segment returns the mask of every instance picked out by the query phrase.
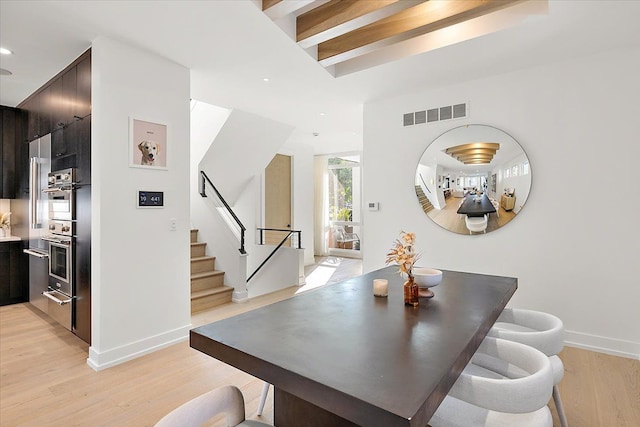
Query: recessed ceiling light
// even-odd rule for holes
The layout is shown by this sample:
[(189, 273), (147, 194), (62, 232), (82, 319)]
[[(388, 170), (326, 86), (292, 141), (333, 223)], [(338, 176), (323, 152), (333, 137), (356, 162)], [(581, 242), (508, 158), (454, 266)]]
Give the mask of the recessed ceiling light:
[(0, 54), (7, 55), (9, 55), (13, 53), (12, 51), (6, 48), (2, 47), (0, 47)]
[(3, 68), (0, 68), (0, 76), (7, 76), (12, 75), (12, 72)]
[(270, 80), (270, 79), (266, 77), (264, 78), (263, 79), (264, 82), (269, 82)]
[(318, 113), (321, 115), (319, 116), (325, 116), (325, 113), (323, 112)]

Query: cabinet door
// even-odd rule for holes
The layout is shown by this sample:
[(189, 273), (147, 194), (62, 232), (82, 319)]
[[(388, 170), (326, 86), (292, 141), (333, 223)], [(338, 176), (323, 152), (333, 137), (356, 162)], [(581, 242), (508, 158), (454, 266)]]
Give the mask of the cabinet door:
[(76, 128), (77, 144), (76, 149), (77, 173), (77, 181), (83, 185), (91, 184), (91, 115), (88, 115), (83, 119), (76, 122)]
[(90, 55), (77, 64), (77, 75), (76, 79), (77, 83), (76, 102), (75, 104), (76, 108), (74, 114), (79, 117), (85, 117), (91, 113), (91, 57)]
[(18, 147), (17, 134), (16, 132), (18, 123), (16, 120), (16, 114), (14, 110), (6, 108), (2, 108), (0, 122), (0, 133), (2, 142), (0, 145), (0, 158), (1, 162), (0, 183), (0, 198), (11, 199), (15, 198), (16, 190), (16, 148)]
[(76, 297), (74, 319), (74, 333), (79, 337), (88, 343), (91, 343), (91, 185), (82, 185), (76, 191), (76, 214), (77, 222), (76, 226), (75, 267), (75, 281)]
[(22, 253), (23, 246), (23, 242), (4, 242), (0, 244), (0, 305), (4, 305), (28, 301), (28, 260), (26, 254)]
[(39, 128), (40, 124), (39, 117), (39, 97), (34, 97), (24, 103), (22, 107), (25, 112), (26, 110), (27, 118), (27, 133), (26, 137), (27, 141), (31, 141), (39, 138)]
[(10, 243), (6, 242), (0, 242), (0, 305), (5, 305), (10, 303)]
[(63, 84), (62, 77), (59, 77), (50, 84), (50, 101), (48, 107), (51, 112), (51, 130), (52, 132), (62, 127), (66, 124), (65, 108), (63, 98), (62, 99), (63, 89)]
[(50, 85), (46, 87), (37, 95), (38, 99), (38, 118), (39, 122), (38, 131), (39, 136), (43, 136), (49, 134), (52, 129), (52, 114), (55, 103), (52, 92), (52, 88)]
[(77, 67), (73, 67), (62, 75), (62, 98), (65, 100), (61, 108), (62, 123), (69, 124), (74, 121), (77, 89)]

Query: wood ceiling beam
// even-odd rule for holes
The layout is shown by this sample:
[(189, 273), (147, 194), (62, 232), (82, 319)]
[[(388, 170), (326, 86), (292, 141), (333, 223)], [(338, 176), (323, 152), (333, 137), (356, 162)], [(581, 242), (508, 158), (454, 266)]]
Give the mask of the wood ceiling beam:
[(487, 149), (491, 150), (496, 151), (500, 148), (500, 143), (478, 142), (471, 143), (450, 147), (444, 151), (448, 154), (470, 149)]
[[(318, 60), (320, 61), (382, 40), (409, 32), (416, 36), (426, 34), (453, 25), (481, 16), (523, 0), (430, 0), (404, 10), (391, 16), (369, 24), (344, 34), (318, 44)], [(375, 3), (373, 2), (360, 2), (364, 3)]]
[(276, 5), (277, 4), (282, 2), (282, 0), (262, 0), (262, 10), (265, 11), (270, 8)]
[(298, 16), (296, 20), (296, 40), (301, 47), (306, 48), (339, 36), (392, 15), (428, 0), (379, 0), (373, 1), (351, 0), (332, 0), (324, 4)]
[(262, 11), (273, 20), (276, 20), (288, 15), (294, 15), (298, 13), (303, 13), (305, 9), (310, 8), (317, 7), (327, 2), (329, 0), (297, 0), (293, 1), (273, 0), (262, 0)]

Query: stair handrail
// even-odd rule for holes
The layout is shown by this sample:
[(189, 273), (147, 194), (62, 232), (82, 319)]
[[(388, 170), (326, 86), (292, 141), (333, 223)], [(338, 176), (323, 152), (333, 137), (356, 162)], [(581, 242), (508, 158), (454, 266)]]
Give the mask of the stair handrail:
[(272, 257), (283, 245), (285, 242), (292, 234), (297, 233), (298, 235), (298, 249), (302, 249), (301, 246), (301, 230), (278, 229), (272, 228), (257, 228), (260, 232), (260, 245), (264, 244), (263, 243), (263, 231), (276, 231), (287, 232), (287, 234), (271, 253), (268, 255), (252, 274), (247, 278), (247, 284), (258, 272)]
[(225, 208), (237, 224), (240, 230), (240, 246), (239, 250), (241, 254), (246, 254), (245, 247), (245, 235), (246, 227), (245, 227), (221, 194), (209, 178), (204, 171), (200, 171), (201, 176), (200, 185), (200, 195), (203, 197), (208, 197), (206, 193), (206, 181), (212, 187), (218, 198), (222, 203)]
[(428, 187), (426, 183), (423, 178), (421, 173), (419, 173), (419, 176), (422, 182), (429, 193), (431, 193), (431, 192)]

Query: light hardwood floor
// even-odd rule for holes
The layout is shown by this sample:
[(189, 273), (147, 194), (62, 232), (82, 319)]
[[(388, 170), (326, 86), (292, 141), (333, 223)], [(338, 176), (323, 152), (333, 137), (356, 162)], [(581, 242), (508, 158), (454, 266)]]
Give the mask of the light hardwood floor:
[[(450, 197), (445, 200), (446, 205), (442, 210), (436, 209), (431, 210), (427, 215), (437, 224), (446, 229), (461, 234), (470, 234), (465, 224), (464, 215), (458, 215), (457, 211), (463, 198)], [(502, 207), (498, 207), (498, 214), (494, 213), (488, 215), (487, 233), (502, 227), (512, 220), (517, 215), (512, 211), (505, 211)]]
[[(88, 345), (26, 304), (0, 307), (0, 423), (3, 427), (28, 426), (151, 426), (167, 412), (198, 395), (223, 384), (238, 385), (245, 397), (247, 417), (272, 423), (273, 417), (271, 390), (262, 418), (256, 416), (262, 381), (190, 348), (186, 341), (103, 371), (95, 372), (86, 363)], [(566, 373), (560, 387), (570, 426), (640, 426), (640, 362), (566, 347), (561, 356), (565, 363)], [(253, 299), (245, 304), (230, 304), (192, 317), (194, 326), (231, 316), (291, 297), (302, 289), (295, 287)], [(352, 260), (341, 261), (342, 269), (334, 259), (321, 260), (335, 271), (331, 274), (325, 272), (313, 288), (326, 279), (326, 284), (359, 273), (359, 262)], [(320, 269), (322, 263), (308, 271)], [(213, 425), (225, 425), (221, 420)]]

